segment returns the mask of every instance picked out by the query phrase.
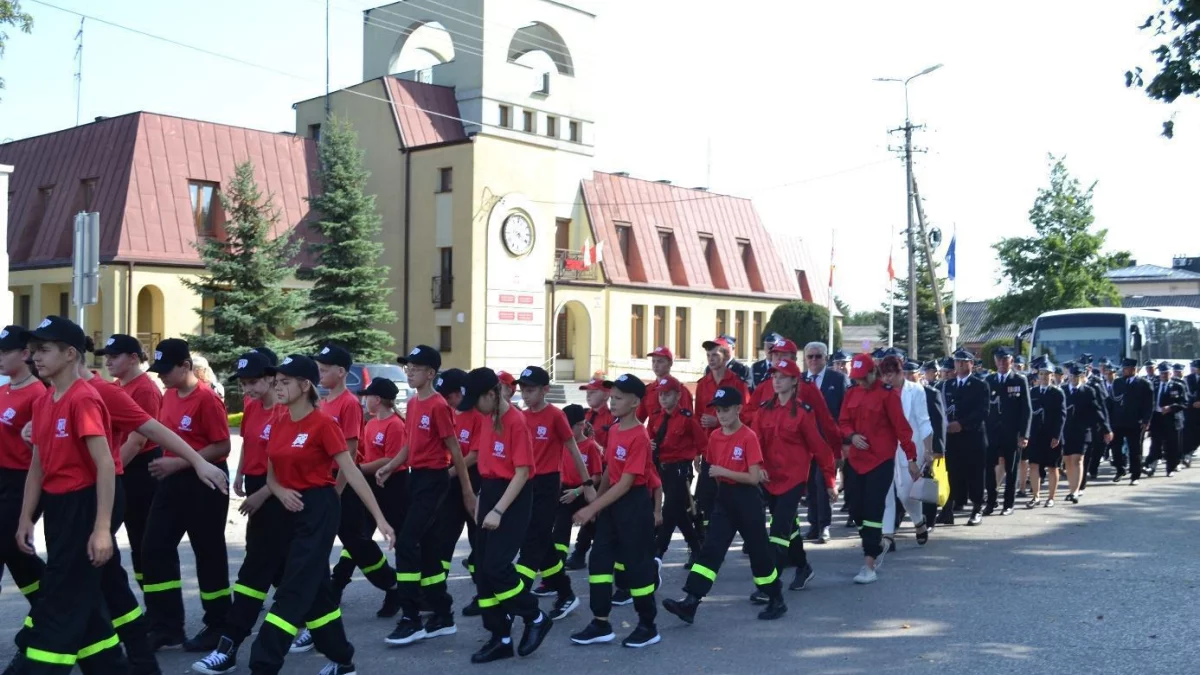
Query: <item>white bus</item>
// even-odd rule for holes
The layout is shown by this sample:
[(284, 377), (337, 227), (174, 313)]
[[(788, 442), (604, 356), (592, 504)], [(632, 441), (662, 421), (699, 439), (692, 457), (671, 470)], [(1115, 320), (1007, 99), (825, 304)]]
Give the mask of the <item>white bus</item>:
[(1148, 360), (1185, 364), (1200, 357), (1200, 309), (1181, 307), (1150, 307), (1146, 308), (1088, 308), (1045, 312), (1036, 319), (1033, 326), (1030, 354), (1036, 356), (1046, 355), (1055, 363), (1074, 360), (1083, 354), (1090, 354), (1096, 359), (1107, 357), (1115, 363), (1124, 358), (1134, 357), (1140, 364)]

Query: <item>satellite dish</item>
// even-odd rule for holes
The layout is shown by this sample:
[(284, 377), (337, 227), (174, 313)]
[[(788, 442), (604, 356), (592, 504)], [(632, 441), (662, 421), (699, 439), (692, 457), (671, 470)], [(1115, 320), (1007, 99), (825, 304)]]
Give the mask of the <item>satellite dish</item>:
[(933, 226), (928, 234), (929, 243), (932, 248), (937, 248), (942, 241), (942, 234), (939, 228)]

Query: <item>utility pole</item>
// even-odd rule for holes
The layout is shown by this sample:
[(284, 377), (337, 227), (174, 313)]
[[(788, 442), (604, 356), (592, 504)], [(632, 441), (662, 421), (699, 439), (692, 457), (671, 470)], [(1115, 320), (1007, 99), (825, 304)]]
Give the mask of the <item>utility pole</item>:
[(953, 353), (953, 345), (947, 323), (943, 301), (934, 263), (932, 248), (929, 242), (925, 218), (918, 188), (914, 177), (912, 183), (913, 201), (917, 214), (917, 220), (919, 228), (919, 236), (926, 263), (930, 271), (940, 335), (941, 335), (944, 353), (949, 354)]

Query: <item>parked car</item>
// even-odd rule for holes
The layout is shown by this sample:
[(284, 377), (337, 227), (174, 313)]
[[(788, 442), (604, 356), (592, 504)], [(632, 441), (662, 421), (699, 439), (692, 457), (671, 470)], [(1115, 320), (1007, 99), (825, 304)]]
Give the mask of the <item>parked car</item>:
[[(346, 386), (348, 391), (358, 396), (370, 383), (373, 378), (384, 377), (395, 382), (399, 390), (397, 401), (398, 412), (403, 416), (406, 409), (405, 402), (416, 392), (408, 384), (406, 373), (398, 364), (367, 364), (353, 363), (349, 371)], [(323, 387), (318, 387), (319, 393), (324, 397), (329, 391)]]

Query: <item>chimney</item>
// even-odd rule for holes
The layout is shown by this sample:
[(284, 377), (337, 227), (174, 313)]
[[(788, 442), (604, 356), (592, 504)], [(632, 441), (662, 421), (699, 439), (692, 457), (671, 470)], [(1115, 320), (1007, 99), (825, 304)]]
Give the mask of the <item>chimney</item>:
[(618, 171), (613, 173), (613, 175), (620, 177), (627, 178), (630, 176), (629, 172), (625, 171)]
[(656, 180), (655, 182), (660, 184), (671, 185), (671, 180), (661, 179), (660, 180)]
[(1190, 256), (1174, 256), (1172, 263), (1172, 269), (1179, 269), (1193, 272), (1200, 273), (1200, 256), (1188, 257)]
[(694, 187), (693, 190), (703, 192), (708, 192), (710, 188), (706, 187)]
[(95, 117), (94, 122), (99, 122), (107, 120), (109, 118), (106, 116), (99, 116)]

